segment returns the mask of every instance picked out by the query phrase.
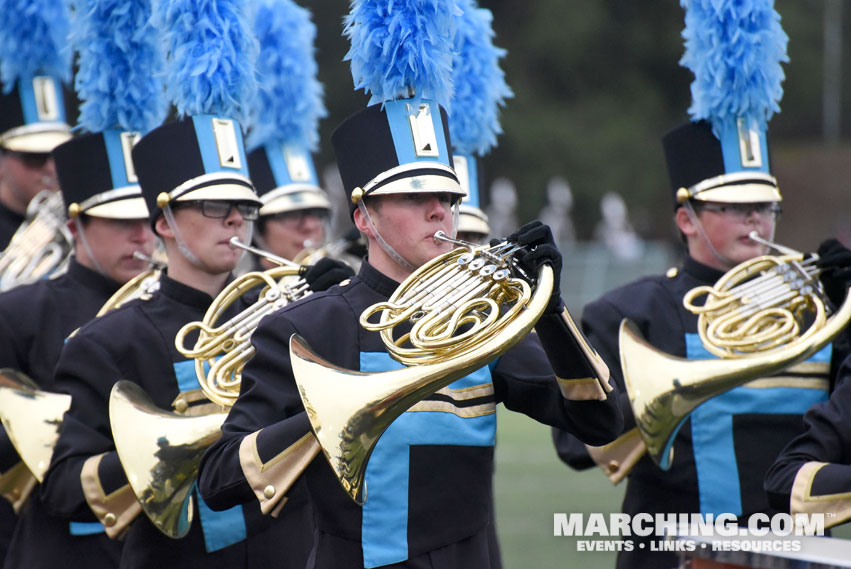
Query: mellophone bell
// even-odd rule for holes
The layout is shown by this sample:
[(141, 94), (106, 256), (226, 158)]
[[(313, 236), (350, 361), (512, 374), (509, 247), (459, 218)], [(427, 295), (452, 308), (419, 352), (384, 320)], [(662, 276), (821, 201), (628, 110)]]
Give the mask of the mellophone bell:
[[(673, 441), (679, 428), (691, 412), (701, 403), (754, 379), (777, 373), (807, 359), (832, 341), (847, 326), (851, 316), (851, 295), (838, 307), (834, 307), (822, 288), (817, 255), (806, 255), (767, 241), (752, 233), (750, 238), (782, 253), (778, 255), (767, 255), (748, 260), (726, 273), (713, 287), (703, 286), (690, 290), (683, 299), (684, 307), (698, 316), (698, 333), (703, 346), (719, 359), (695, 361), (668, 355), (647, 343), (633, 324), (627, 320), (621, 324), (619, 338), (624, 379), (640, 436), (650, 455), (661, 468), (666, 470), (671, 466)], [(598, 464), (608, 468), (605, 451), (591, 450)], [(626, 466), (622, 461), (618, 470), (608, 469), (609, 475), (625, 476)]]

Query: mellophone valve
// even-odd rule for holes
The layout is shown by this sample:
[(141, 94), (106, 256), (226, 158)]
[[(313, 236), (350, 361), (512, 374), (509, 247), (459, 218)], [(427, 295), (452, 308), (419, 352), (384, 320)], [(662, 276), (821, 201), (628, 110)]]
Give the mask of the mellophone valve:
[[(819, 272), (816, 255), (805, 258), (803, 254), (784, 247), (782, 256), (762, 256), (746, 261), (727, 273), (711, 287), (705, 286), (695, 287), (684, 296), (683, 304), (691, 312), (699, 315), (698, 332), (706, 349), (714, 355), (727, 358), (740, 357), (806, 340), (823, 326), (830, 313), (830, 307), (818, 278)], [(761, 238), (755, 231), (748, 237), (757, 242), (779, 250), (780, 246)], [(694, 302), (704, 297), (705, 303)]]
[[(301, 276), (305, 270), (303, 266), (240, 242), (236, 236), (229, 241), (232, 247), (244, 249), (280, 265), (262, 273), (258, 271), (246, 273), (233, 281), (219, 294), (207, 310), (202, 321), (189, 323), (182, 327), (175, 338), (175, 344), (179, 352), (186, 357), (194, 359), (197, 378), (205, 395), (213, 402), (226, 407), (232, 406), (238, 396), (242, 369), (255, 352), (250, 342), (250, 336), (263, 317), (296, 300), (308, 296), (311, 292), (307, 283)], [(224, 313), (238, 300), (250, 291), (263, 286), (257, 301), (252, 305), (221, 324), (217, 324)], [(195, 330), (199, 330), (199, 337), (192, 348), (186, 346), (186, 337)]]
[[(340, 368), (314, 353), (298, 335), (290, 339), (290, 354), (294, 376), (313, 431), (330, 465), (347, 494), (359, 504), (365, 500), (364, 477), (369, 456), (382, 433), (393, 421), (417, 402), (493, 360), (513, 346), (532, 330), (547, 306), (554, 287), (553, 269), (549, 264), (542, 264), (533, 279), (518, 278), (519, 270), (512, 257), (521, 247), (505, 241), (490, 247), (452, 240), (439, 232), (434, 239), (463, 245), (438, 257), (416, 270), (400, 285), (389, 299), (366, 309), (359, 318), (362, 325), (379, 332), (391, 356), (407, 365), (401, 369), (376, 373), (368, 373)], [(406, 322), (412, 325), (411, 332), (394, 336), (391, 329)], [(378, 324), (368, 320), (379, 313)]]

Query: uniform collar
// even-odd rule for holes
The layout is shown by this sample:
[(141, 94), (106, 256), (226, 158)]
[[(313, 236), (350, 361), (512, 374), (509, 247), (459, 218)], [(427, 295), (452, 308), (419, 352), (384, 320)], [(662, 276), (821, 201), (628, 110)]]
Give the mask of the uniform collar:
[(365, 284), (383, 296), (390, 297), (401, 284), (372, 267), (365, 259), (361, 265), (358, 276)]
[[(179, 282), (167, 276), (167, 272), (164, 272), (160, 279), (160, 292), (166, 296), (186, 305), (197, 308), (201, 310), (205, 310), (209, 307), (213, 300), (208, 294), (204, 292)], [(229, 277), (228, 282), (232, 279)]]
[(89, 288), (110, 296), (119, 289), (121, 284), (105, 276), (98, 272), (79, 263), (73, 255), (68, 266), (67, 274), (74, 280)]
[(704, 282), (711, 283), (717, 282), (726, 272), (711, 267), (697, 261), (687, 254), (684, 259), (683, 268), (683, 272), (687, 273), (697, 279)]
[(10, 225), (15, 225), (20, 226), (25, 220), (25, 216), (18, 213), (14, 211), (9, 208), (4, 204), (0, 203), (0, 218), (5, 218), (9, 221)]

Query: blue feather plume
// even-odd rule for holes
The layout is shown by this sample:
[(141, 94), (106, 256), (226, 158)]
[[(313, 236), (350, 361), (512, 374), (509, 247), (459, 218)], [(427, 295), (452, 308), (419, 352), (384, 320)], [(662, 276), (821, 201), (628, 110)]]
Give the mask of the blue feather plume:
[(362, 89), (371, 94), (370, 105), (412, 96), (416, 99), (427, 98), (447, 107), (452, 94), (452, 62), (454, 27), (457, 10), (454, 0), (353, 0), (350, 13), (346, 16), (344, 32), (351, 42), (351, 46), (344, 60), (350, 60), (355, 89)]
[(245, 12), (246, 0), (158, 0), (154, 5), (154, 22), (164, 36), (165, 51), (167, 55), (165, 78), (168, 93), (180, 116), (208, 114), (230, 117), (245, 122), (247, 109), (256, 91), (255, 67), (257, 52), (257, 43), (250, 29)]
[(260, 0), (256, 9), (254, 31), (260, 45), (260, 54), (257, 61), (258, 91), (250, 112), (248, 146), (252, 149), (270, 143), (291, 142), (315, 152), (318, 147), (318, 121), (328, 115), (323, 103), (323, 85), (317, 80), (318, 66), (314, 57), (314, 42), (317, 30), (311, 19), (310, 12), (289, 0)]
[(453, 59), (454, 96), (449, 109), (452, 117), (449, 122), (450, 138), (455, 149), (460, 153), (485, 155), (496, 143), (497, 136), (502, 133), (499, 121), (499, 111), (507, 98), (513, 97), (513, 93), (505, 81), (504, 73), (499, 66), (499, 59), (505, 56), (506, 51), (493, 45), (492, 13), (486, 9), (476, 7), (475, 0), (458, 0), (458, 5), (462, 12), (457, 22), (455, 40), (455, 53)]
[(10, 92), (18, 78), (44, 74), (56, 77), (68, 82), (71, 75), (71, 51), (65, 49), (69, 30), (68, 11), (65, 3), (57, 0), (0, 0), (0, 63), (0, 77), (6, 93)]
[(680, 0), (686, 11), (684, 37), (687, 49), (680, 62), (696, 75), (691, 87), (693, 101), (689, 111), (694, 120), (705, 119), (712, 122), (716, 135), (724, 125), (730, 126), (739, 117), (745, 117), (763, 128), (774, 113), (779, 111), (779, 102), (782, 96), (782, 82), (785, 76), (780, 63), (789, 61), (786, 52), (788, 38), (780, 24), (780, 17), (774, 9), (772, 0)]
[(75, 6), (71, 44), (79, 54), (75, 86), (81, 100), (79, 126), (90, 132), (100, 132), (117, 128), (145, 133), (159, 125), (166, 116), (167, 106), (161, 78), (163, 63), (158, 41), (159, 37), (150, 24), (151, 0), (78, 0)]

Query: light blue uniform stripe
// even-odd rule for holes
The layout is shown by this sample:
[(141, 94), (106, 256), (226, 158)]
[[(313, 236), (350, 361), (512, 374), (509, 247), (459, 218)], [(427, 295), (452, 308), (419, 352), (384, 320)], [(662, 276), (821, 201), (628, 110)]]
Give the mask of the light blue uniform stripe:
[[(407, 412), (394, 421), (380, 438), (368, 462), (365, 479), (366, 489), (362, 525), (362, 542), (365, 568), (370, 568), (405, 561), (408, 557), (407, 534), (408, 530), (409, 468), (409, 450), (411, 445), (437, 445), (493, 446), (495, 440), (496, 414), (472, 418), (462, 418), (450, 413), (440, 412)], [(403, 367), (386, 353), (361, 353), (361, 372), (379, 372)], [(491, 383), (490, 368), (486, 366), (450, 385), (453, 390)]]
[[(754, 388), (741, 386), (715, 397), (697, 407), (691, 415), (694, 458), (697, 471), (701, 513), (706, 514), (732, 513), (738, 516), (742, 514), (741, 493), (734, 443), (732, 414), (802, 414), (812, 405), (826, 400), (828, 395), (825, 390), (817, 388), (784, 387)], [(697, 334), (686, 334), (687, 359), (710, 359), (715, 357), (706, 350)], [(829, 362), (833, 348), (828, 345), (809, 359), (808, 362)]]
[(105, 532), (105, 527), (99, 522), (79, 522), (71, 521), (69, 524), (69, 528), (71, 535), (80, 536), (84, 536), (97, 534)]
[[(199, 506), (200, 519), (205, 541), (206, 551), (212, 552), (222, 549), (246, 539), (247, 533), (242, 506), (238, 506), (224, 511), (213, 511), (205, 504), (196, 487), (193, 492)], [(185, 360), (173, 364), (180, 392), (192, 391), (200, 388), (194, 368), (194, 360)]]

